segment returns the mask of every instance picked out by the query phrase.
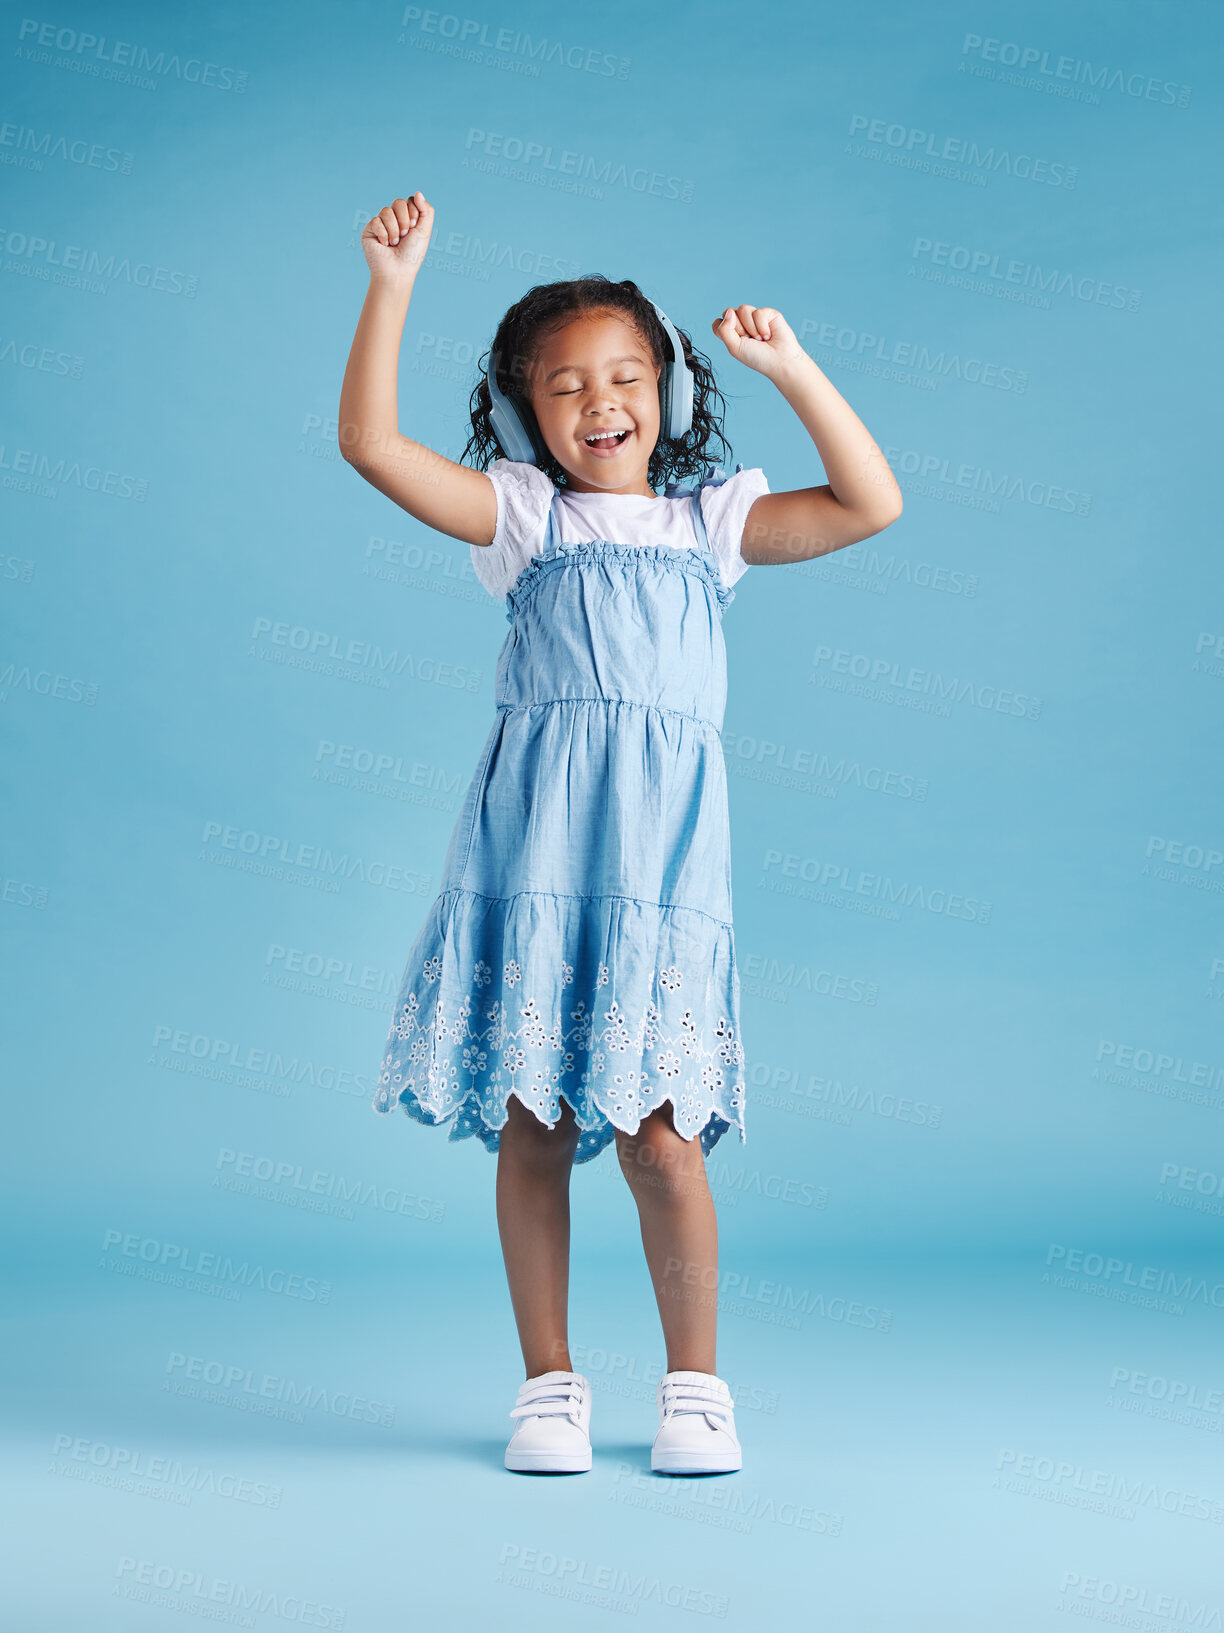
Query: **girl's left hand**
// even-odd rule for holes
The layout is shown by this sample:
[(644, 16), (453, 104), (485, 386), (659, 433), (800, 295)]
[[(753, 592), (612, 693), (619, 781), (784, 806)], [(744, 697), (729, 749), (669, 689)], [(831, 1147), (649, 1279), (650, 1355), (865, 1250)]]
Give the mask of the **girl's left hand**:
[(775, 376), (779, 371), (806, 356), (787, 322), (780, 312), (772, 308), (757, 308), (746, 303), (736, 308), (727, 307), (719, 319), (714, 320), (712, 327), (734, 358), (769, 378)]

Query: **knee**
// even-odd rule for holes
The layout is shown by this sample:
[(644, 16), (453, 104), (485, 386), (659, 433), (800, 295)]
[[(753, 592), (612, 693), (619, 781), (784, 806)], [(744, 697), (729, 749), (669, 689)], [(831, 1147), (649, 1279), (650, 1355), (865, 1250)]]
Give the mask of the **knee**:
[(702, 1157), (697, 1140), (684, 1140), (667, 1121), (652, 1117), (644, 1119), (637, 1135), (619, 1135), (617, 1142), (619, 1162), (626, 1180), (640, 1200), (657, 1199), (669, 1202), (708, 1190)]
[(512, 1152), (516, 1159), (541, 1167), (571, 1163), (578, 1143), (579, 1131), (572, 1108), (565, 1101), (555, 1126), (551, 1128), (515, 1097), (511, 1096), (508, 1106), (508, 1119), (502, 1130), (500, 1146)]

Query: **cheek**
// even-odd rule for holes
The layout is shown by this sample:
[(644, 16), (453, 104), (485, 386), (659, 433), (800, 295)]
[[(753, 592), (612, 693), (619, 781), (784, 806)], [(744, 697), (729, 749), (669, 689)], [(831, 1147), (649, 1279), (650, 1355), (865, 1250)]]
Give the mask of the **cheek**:
[(537, 421), (542, 427), (559, 425), (564, 422), (564, 405), (567, 399), (550, 397), (542, 400), (534, 405)]
[(660, 423), (660, 405), (657, 389), (651, 392), (643, 394), (636, 406), (636, 415), (640, 423), (647, 425)]

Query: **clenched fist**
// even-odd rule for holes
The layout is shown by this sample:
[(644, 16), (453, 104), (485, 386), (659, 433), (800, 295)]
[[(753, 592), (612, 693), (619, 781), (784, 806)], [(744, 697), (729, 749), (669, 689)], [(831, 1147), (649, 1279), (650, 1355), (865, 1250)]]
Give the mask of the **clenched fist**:
[(424, 259), (431, 234), (434, 211), (421, 192), (417, 191), (409, 199), (397, 198), (370, 219), (362, 230), (361, 246), (367, 261), (372, 279), (394, 283), (409, 281), (414, 278)]
[(747, 303), (736, 307), (727, 307), (711, 326), (734, 358), (768, 377), (775, 377), (778, 372), (806, 355), (782, 314), (773, 308), (756, 308)]

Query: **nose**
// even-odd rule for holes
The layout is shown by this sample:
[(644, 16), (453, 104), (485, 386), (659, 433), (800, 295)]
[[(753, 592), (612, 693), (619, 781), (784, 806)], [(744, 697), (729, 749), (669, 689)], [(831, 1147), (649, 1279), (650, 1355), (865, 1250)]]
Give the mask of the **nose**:
[(587, 387), (582, 402), (582, 412), (588, 416), (596, 416), (618, 407), (620, 398), (616, 388), (609, 384), (596, 382)]

